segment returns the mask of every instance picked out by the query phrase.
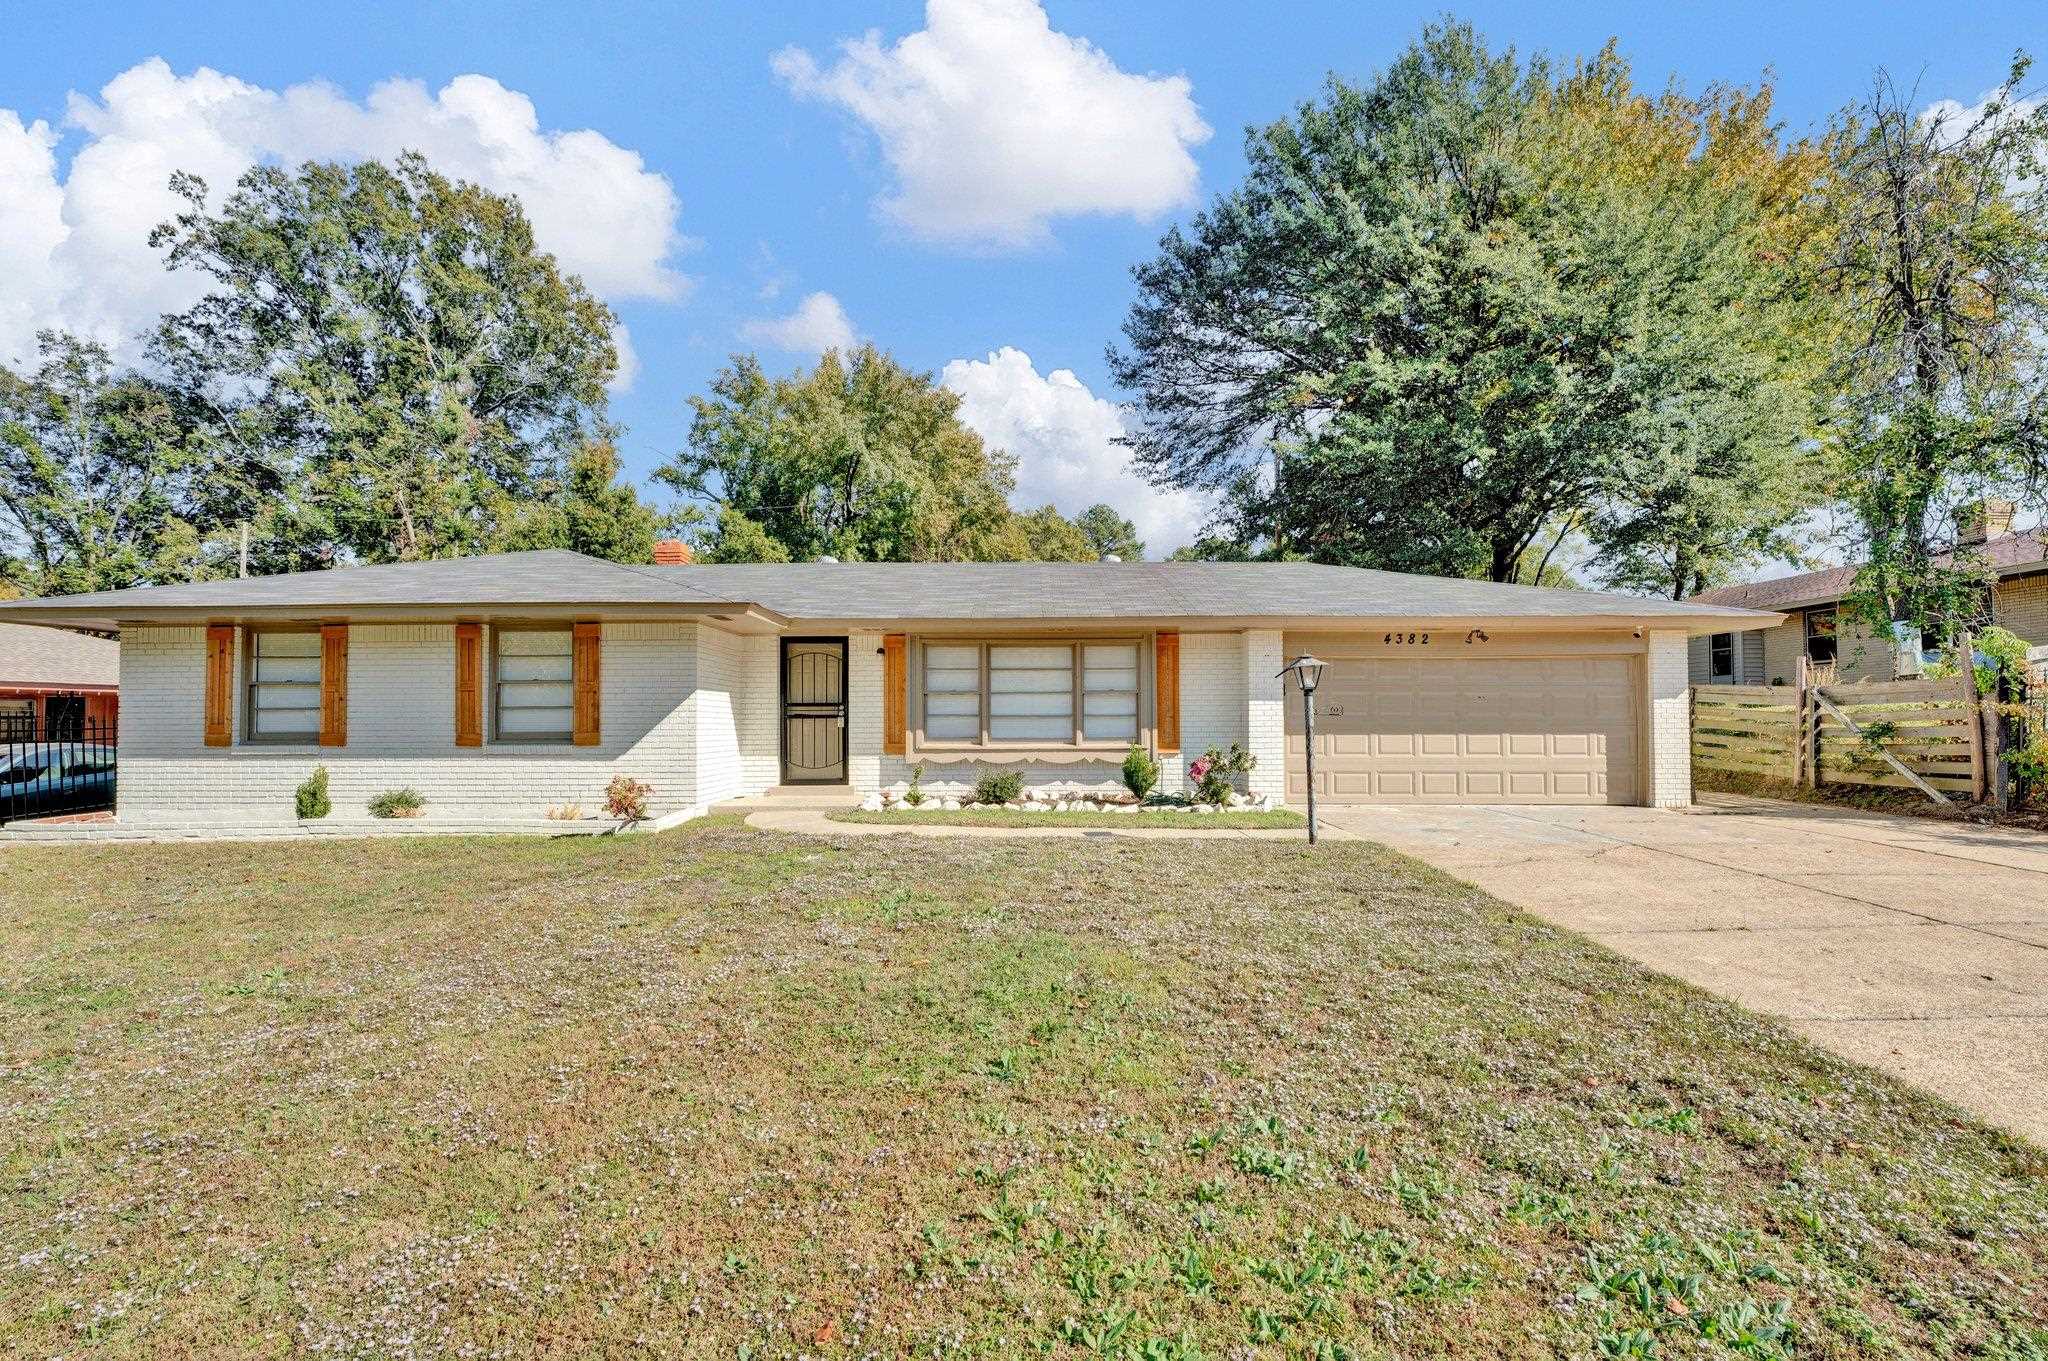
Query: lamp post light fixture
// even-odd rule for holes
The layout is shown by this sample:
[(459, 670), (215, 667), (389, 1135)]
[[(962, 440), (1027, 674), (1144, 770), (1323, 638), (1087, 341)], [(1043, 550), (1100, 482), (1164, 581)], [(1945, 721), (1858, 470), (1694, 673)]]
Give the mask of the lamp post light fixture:
[(1308, 841), (1312, 846), (1317, 840), (1314, 757), (1315, 747), (1314, 694), (1327, 663), (1309, 654), (1301, 654), (1276, 675), (1283, 678), (1291, 675), (1301, 691), (1304, 708), (1305, 769), (1308, 825)]

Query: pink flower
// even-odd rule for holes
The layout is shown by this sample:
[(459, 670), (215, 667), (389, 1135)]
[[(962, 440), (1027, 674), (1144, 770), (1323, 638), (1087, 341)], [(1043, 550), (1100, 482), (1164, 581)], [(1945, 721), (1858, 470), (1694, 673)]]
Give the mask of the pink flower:
[(1195, 760), (1188, 769), (1188, 775), (1191, 780), (1200, 783), (1209, 773), (1211, 763), (1208, 758), (1204, 756)]

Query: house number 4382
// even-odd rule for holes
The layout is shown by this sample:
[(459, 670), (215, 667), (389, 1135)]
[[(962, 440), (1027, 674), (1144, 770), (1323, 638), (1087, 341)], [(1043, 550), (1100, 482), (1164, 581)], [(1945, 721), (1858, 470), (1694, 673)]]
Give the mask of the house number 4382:
[(1430, 634), (1426, 632), (1388, 632), (1383, 635), (1383, 644), (1392, 645), (1426, 645), (1430, 643)]

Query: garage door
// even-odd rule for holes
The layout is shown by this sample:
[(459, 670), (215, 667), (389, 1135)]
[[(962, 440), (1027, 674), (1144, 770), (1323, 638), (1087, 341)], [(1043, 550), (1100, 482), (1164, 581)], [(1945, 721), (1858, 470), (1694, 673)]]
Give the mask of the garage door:
[[(1638, 803), (1638, 670), (1635, 658), (1610, 656), (1429, 659), (1387, 658), (1328, 658), (1330, 662), (1317, 694), (1317, 798), (1330, 803)], [(1290, 687), (1287, 700), (1288, 798), (1298, 804), (1307, 793), (1300, 694)]]

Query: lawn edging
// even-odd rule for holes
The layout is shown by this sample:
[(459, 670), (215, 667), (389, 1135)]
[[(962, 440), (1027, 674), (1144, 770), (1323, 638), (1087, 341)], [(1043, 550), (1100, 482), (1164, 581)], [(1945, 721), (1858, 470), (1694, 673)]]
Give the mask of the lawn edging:
[(829, 821), (872, 825), (1017, 829), (1078, 827), (1114, 831), (1139, 829), (1180, 831), (1195, 834), (1211, 830), (1305, 830), (1306, 818), (1290, 810), (1201, 813), (1168, 810), (1129, 812), (1067, 811), (1028, 812), (1004, 808), (975, 811), (965, 808), (955, 811), (933, 810), (895, 810), (879, 812), (856, 809), (835, 810), (825, 814)]

